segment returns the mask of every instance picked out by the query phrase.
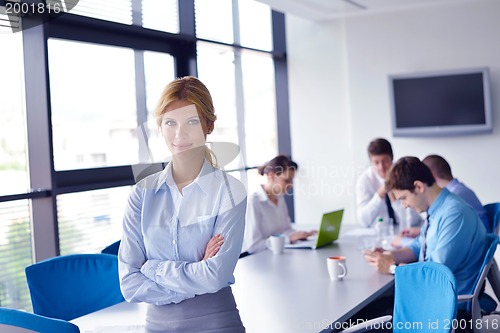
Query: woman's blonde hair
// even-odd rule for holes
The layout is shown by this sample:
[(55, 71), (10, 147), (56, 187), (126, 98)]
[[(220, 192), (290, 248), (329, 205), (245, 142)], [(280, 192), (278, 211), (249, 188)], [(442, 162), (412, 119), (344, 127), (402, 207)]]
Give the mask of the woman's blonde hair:
[[(188, 101), (195, 105), (199, 116), (202, 121), (202, 128), (210, 133), (215, 121), (217, 117), (215, 113), (212, 98), (210, 93), (206, 86), (197, 78), (192, 76), (187, 76), (178, 78), (168, 84), (163, 91), (155, 109), (154, 114), (158, 127), (161, 127), (162, 116), (166, 113), (166, 110), (171, 103), (182, 100), (184, 101)], [(213, 166), (217, 166), (216, 158), (213, 152), (207, 147), (205, 147), (205, 157)]]

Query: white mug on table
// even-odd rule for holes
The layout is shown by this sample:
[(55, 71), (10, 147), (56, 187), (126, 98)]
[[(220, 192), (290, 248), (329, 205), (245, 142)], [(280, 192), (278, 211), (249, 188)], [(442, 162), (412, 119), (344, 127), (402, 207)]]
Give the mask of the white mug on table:
[(268, 246), (274, 254), (282, 254), (284, 251), (285, 240), (285, 236), (281, 234), (275, 234), (270, 236), (268, 242)]
[(332, 256), (327, 258), (327, 267), (329, 275), (331, 280), (341, 280), (346, 276), (347, 272), (346, 262), (346, 258), (342, 256)]

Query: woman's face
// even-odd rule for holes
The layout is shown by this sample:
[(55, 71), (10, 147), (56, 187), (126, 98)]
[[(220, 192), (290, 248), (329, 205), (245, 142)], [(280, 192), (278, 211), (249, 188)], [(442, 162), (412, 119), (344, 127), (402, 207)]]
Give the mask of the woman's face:
[(295, 174), (295, 169), (288, 169), (283, 172), (278, 175), (278, 174), (271, 172), (269, 174), (269, 180), (272, 186), (272, 191), (274, 195), (284, 195), (292, 189), (293, 185), (293, 181)]
[(205, 120), (200, 118), (195, 105), (188, 101), (176, 101), (169, 105), (162, 117), (161, 124), (161, 130), (165, 141), (169, 149), (173, 155), (189, 151), (193, 152), (193, 149), (200, 148), (204, 148), (206, 140), (207, 130), (207, 126), (202, 126), (202, 122), (206, 122)]

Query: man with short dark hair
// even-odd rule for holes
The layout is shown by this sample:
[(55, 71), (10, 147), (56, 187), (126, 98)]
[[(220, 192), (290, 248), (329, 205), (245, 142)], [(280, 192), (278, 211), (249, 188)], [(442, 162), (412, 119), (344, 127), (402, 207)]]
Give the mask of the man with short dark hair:
[(386, 180), (386, 190), (392, 192), (396, 198), (406, 207), (411, 207), (420, 213), (427, 212), (427, 221), (421, 229), (421, 234), (408, 246), (398, 250), (382, 252), (378, 251), (364, 251), (366, 261), (384, 273), (393, 273), (397, 264), (419, 261), (429, 261), (441, 263), (450, 268), (456, 277), (458, 294), (466, 294), (470, 293), (482, 263), (485, 251), (486, 237), (486, 230), (472, 207), (447, 189), (442, 189), (437, 185), (429, 168), (416, 157), (403, 157), (394, 164)]
[(357, 212), (357, 218), (359, 223), (366, 227), (372, 227), (377, 218), (381, 217), (386, 219), (392, 218), (394, 223), (406, 226), (419, 226), (422, 221), (419, 215), (413, 211), (405, 208), (391, 194), (387, 192), (384, 183), (386, 175), (392, 165), (393, 159), (393, 153), (391, 145), (386, 139), (380, 138), (376, 138), (369, 143), (367, 150), (371, 166), (364, 171), (358, 178), (356, 186)]

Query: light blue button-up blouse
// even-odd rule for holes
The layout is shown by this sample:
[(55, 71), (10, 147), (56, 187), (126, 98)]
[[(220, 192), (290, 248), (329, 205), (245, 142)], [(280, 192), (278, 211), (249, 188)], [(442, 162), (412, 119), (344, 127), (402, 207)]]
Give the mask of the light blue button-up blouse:
[[(199, 176), (180, 193), (173, 179), (170, 164), (161, 172), (152, 175), (138, 182), (132, 189), (124, 215), (122, 239), (118, 256), (121, 291), (128, 302), (145, 302), (157, 305), (177, 303), (200, 294), (213, 293), (234, 283), (233, 272), (241, 251), (244, 229), (246, 205), (246, 190), (241, 182), (222, 171), (211, 166), (209, 162), (205, 161)], [(209, 239), (219, 233), (223, 235), (224, 242), (218, 253), (210, 259), (202, 260)]]

